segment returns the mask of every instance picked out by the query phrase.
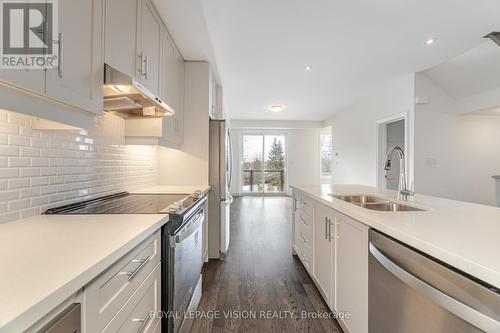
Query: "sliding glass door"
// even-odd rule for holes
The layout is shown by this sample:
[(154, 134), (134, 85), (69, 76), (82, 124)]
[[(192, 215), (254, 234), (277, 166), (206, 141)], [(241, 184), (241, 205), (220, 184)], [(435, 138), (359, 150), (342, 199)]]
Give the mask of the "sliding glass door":
[(281, 193), (286, 192), (286, 136), (282, 134), (242, 134), (242, 158), (241, 162), (242, 178), (242, 192), (255, 193)]

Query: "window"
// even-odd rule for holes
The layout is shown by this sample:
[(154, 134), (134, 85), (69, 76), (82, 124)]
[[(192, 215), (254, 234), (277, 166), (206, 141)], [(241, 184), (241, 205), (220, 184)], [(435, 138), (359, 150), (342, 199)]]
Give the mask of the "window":
[(320, 135), (320, 174), (322, 178), (331, 178), (333, 171), (333, 149), (332, 145), (333, 141), (332, 137), (331, 126), (321, 130)]
[(273, 193), (282, 193), (286, 191), (286, 141), (284, 135), (280, 135), (268, 134), (264, 135), (260, 134), (244, 134), (242, 137), (242, 152), (243, 152), (241, 164), (242, 176), (242, 192)]

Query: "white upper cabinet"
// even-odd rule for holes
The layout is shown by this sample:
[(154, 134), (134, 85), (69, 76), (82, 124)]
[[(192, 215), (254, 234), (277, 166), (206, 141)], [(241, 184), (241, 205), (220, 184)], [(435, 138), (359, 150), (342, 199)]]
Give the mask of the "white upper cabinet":
[[(57, 21), (59, 35), (56, 39), (52, 40), (54, 52), (58, 57), (59, 67), (54, 69), (42, 70), (37, 69), (27, 70), (20, 69), (0, 70), (0, 79), (4, 85), (0, 86), (0, 95), (11, 95), (10, 101), (2, 103), (2, 107), (17, 112), (21, 112), (77, 126), (82, 126), (91, 122), (92, 116), (102, 114), (103, 55), (103, 0), (65, 0), (58, 2)], [(32, 103), (39, 105), (35, 110), (31, 108)], [(41, 99), (37, 95), (49, 98)], [(19, 88), (13, 91), (12, 86)]]
[(98, 115), (102, 113), (103, 55), (102, 23), (103, 5), (101, 0), (66, 0), (58, 2), (59, 8), (58, 12), (59, 18), (59, 68), (47, 70), (46, 77), (46, 95), (56, 100), (82, 109)]
[(0, 81), (13, 85), (20, 88), (26, 89), (32, 92), (40, 94), (45, 94), (45, 70), (15, 69), (0, 69)]
[(138, 48), (138, 65), (139, 79), (142, 84), (155, 94), (160, 95), (160, 72), (161, 50), (161, 36), (163, 25), (154, 8), (150, 1), (146, 0), (140, 0), (140, 18)]
[(104, 62), (117, 70), (129, 75), (131, 77), (136, 77), (137, 73), (136, 68), (138, 54), (137, 53), (137, 36), (138, 4), (137, 0), (105, 0), (105, 60)]
[(175, 114), (164, 119), (163, 126), (163, 137), (161, 141), (162, 145), (178, 148), (183, 140), (183, 120), (184, 68), (184, 61), (174, 44), (165, 28), (163, 32), (162, 41), (162, 92), (162, 96), (166, 103), (174, 109)]

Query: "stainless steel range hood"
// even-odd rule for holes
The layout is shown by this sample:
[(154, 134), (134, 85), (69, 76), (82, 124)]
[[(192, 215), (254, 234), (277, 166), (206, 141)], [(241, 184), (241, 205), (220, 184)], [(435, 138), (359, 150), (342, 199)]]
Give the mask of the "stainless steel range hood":
[(132, 77), (117, 70), (105, 63), (105, 70), (103, 92), (103, 105), (104, 111), (117, 115), (124, 118), (135, 118), (158, 117), (170, 116), (176, 113), (174, 109)]

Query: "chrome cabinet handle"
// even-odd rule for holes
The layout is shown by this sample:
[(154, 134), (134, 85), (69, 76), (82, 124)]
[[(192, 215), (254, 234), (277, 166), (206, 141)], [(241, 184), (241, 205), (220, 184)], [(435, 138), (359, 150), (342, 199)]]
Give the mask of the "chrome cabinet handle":
[[(335, 226), (339, 225), (339, 224), (336, 217), (333, 217), (333, 223), (331, 219), (330, 220), (330, 240), (335, 239), (339, 239), (339, 235), (338, 237), (335, 227)], [(334, 228), (332, 234), (331, 230), (332, 226)]]
[(325, 239), (328, 239), (328, 217), (325, 217)]
[(128, 275), (128, 279), (129, 281), (133, 279), (136, 274), (148, 263), (151, 258), (151, 256), (148, 256), (144, 259), (135, 259), (131, 261), (134, 262), (140, 262), (140, 265), (135, 268), (132, 272), (121, 272), (120, 274)]
[(144, 56), (144, 77), (147, 81), (148, 77), (148, 72), (149, 62), (149, 58), (148, 56)]
[(472, 308), (435, 288), (431, 285), (421, 280), (393, 262), (380, 251), (371, 241), (369, 244), (369, 251), (374, 258), (386, 269), (405, 284), (427, 298), (438, 304), (449, 312), (466, 321), (485, 332), (500, 332), (500, 322)]
[(138, 56), (140, 59), (140, 65), (138, 69), (138, 73), (140, 77), (144, 76), (144, 52), (141, 52)]
[(64, 73), (63, 70), (64, 70), (63, 65), (63, 54), (64, 56), (63, 49), (63, 33), (59, 33), (58, 36), (58, 42), (57, 40), (58, 48), (58, 77), (62, 78)]
[(138, 331), (136, 332), (139, 333), (143, 332), (145, 328), (147, 323), (148, 323), (150, 318), (151, 318), (151, 316), (148, 312), (148, 315), (143, 319), (132, 319), (133, 322), (141, 322), (141, 326), (140, 326)]

